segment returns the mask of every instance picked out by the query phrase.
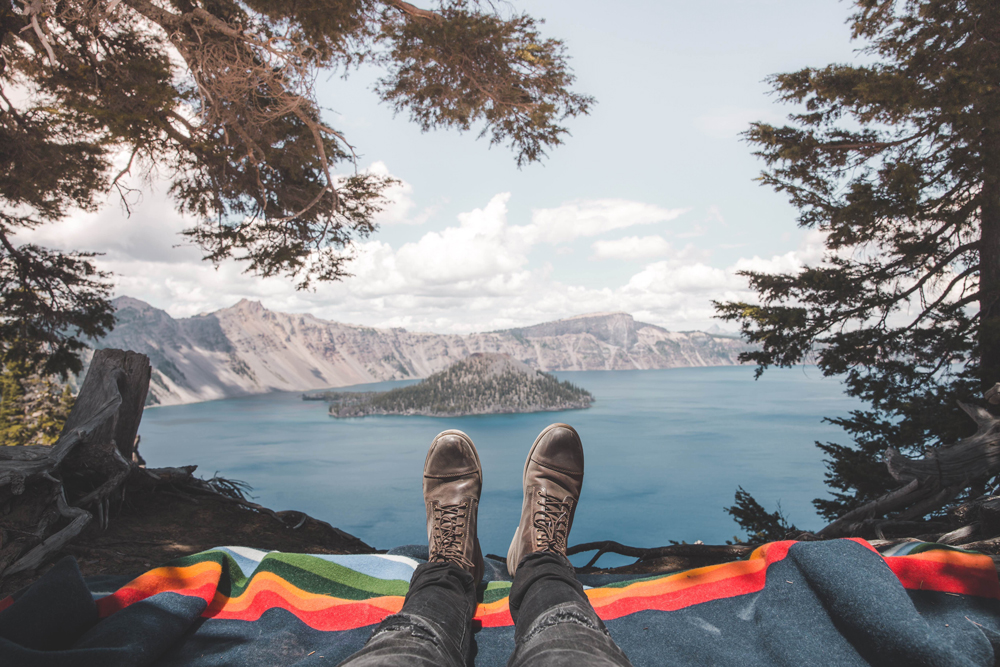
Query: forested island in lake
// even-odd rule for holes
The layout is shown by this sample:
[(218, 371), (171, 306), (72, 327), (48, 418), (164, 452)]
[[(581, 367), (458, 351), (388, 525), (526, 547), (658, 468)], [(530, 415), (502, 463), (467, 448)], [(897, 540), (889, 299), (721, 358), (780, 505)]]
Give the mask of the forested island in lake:
[(392, 415), (455, 416), (483, 414), (520, 413), (589, 408), (594, 398), (588, 391), (532, 368), (506, 355), (496, 354), (474, 354), (428, 377), (417, 384), (384, 392), (328, 392), (303, 396), (304, 399), (323, 399), (330, 403), (329, 414), (334, 417), (346, 418), (373, 414)]

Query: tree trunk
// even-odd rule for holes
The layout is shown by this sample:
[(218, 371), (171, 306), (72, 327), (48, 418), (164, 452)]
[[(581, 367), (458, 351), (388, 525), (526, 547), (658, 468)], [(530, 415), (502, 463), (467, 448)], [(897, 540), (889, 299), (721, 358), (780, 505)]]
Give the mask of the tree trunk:
[[(12, 32), (16, 29), (15, 25), (17, 17), (13, 10), (14, 3), (13, 0), (0, 0), (0, 45), (6, 40), (8, 34)], [(6, 60), (0, 56), (0, 77), (4, 74), (6, 67)]]
[(0, 577), (34, 569), (80, 533), (94, 516), (85, 508), (93, 508), (101, 524), (106, 526), (112, 496), (133, 470), (132, 453), (151, 373), (148, 359), (145, 355), (117, 350), (99, 350), (95, 354), (77, 399), (58, 440), (54, 445), (0, 447), (0, 509), (4, 514), (4, 522), (0, 526)]
[(1000, 377), (1000, 103), (991, 100), (984, 103), (980, 112), (983, 122), (983, 138), (980, 158), (983, 162), (983, 182), (980, 194), (981, 202), (979, 207), (981, 230), (979, 253), (980, 307), (980, 363), (979, 374), (982, 391), (987, 391)]

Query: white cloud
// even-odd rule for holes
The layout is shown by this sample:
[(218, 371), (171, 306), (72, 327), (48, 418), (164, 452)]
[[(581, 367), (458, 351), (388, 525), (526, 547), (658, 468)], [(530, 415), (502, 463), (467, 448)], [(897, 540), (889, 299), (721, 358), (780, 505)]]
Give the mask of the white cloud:
[(706, 222), (717, 222), (726, 225), (725, 220), (723, 215), (719, 206), (713, 204), (708, 207), (705, 218)]
[(451, 285), (515, 272), (527, 263), (528, 244), (522, 234), (507, 225), (507, 202), (510, 197), (508, 192), (493, 197), (486, 207), (458, 215), (460, 226), (446, 228), (439, 232), (429, 232), (416, 242), (403, 245), (396, 254), (398, 269), (414, 283), (422, 285)]
[(382, 210), (376, 217), (376, 221), (381, 225), (393, 225), (397, 224), (412, 225), (424, 224), (440, 208), (436, 206), (428, 206), (418, 211), (416, 203), (413, 198), (413, 186), (409, 183), (392, 175), (384, 162), (377, 161), (364, 170), (364, 172), (382, 176), (389, 176), (397, 179), (397, 183), (385, 190), (383, 194), (387, 200)]
[(616, 199), (601, 199), (570, 202), (555, 208), (533, 210), (532, 223), (519, 229), (530, 242), (560, 243), (583, 237), (596, 236), (609, 231), (640, 225), (646, 225), (674, 220), (690, 209), (684, 208), (669, 209), (646, 203)]
[(678, 265), (676, 262), (663, 261), (649, 265), (631, 278), (623, 290), (627, 293), (636, 294), (666, 294), (666, 295), (716, 292), (739, 288), (739, 284), (728, 271), (700, 263)]
[[(242, 298), (257, 299), (273, 310), (311, 313), (327, 319), (373, 326), (402, 326), (415, 331), (462, 332), (491, 330), (540, 322), (593, 311), (626, 311), (643, 321), (681, 330), (710, 327), (714, 322), (711, 300), (753, 299), (744, 279), (734, 274), (740, 269), (793, 271), (822, 258), (822, 234), (807, 234), (798, 250), (768, 259), (746, 257), (724, 267), (713, 264), (710, 253), (690, 245), (677, 249), (660, 234), (634, 235), (616, 239), (595, 239), (590, 245), (594, 257), (646, 262), (628, 276), (601, 281), (597, 263), (586, 285), (576, 284), (548, 263), (559, 253), (580, 251), (579, 240), (616, 230), (675, 220), (684, 210), (618, 200), (579, 201), (534, 211), (528, 224), (515, 224), (508, 211), (509, 193), (499, 193), (481, 207), (458, 215), (450, 224), (439, 222), (412, 241), (395, 246), (377, 237), (354, 246), (349, 271), (354, 275), (339, 283), (317, 285), (315, 291), (298, 292), (287, 278), (262, 279), (243, 273), (244, 266), (228, 260), (216, 268), (202, 261), (196, 247), (175, 248), (183, 240), (176, 234), (188, 225), (163, 195), (149, 195), (127, 219), (113, 204), (97, 214), (78, 214), (58, 225), (43, 226), (21, 238), (54, 247), (105, 251), (97, 263), (116, 274), (116, 293), (137, 297), (180, 317), (227, 307)], [(418, 217), (412, 188), (404, 183), (393, 195), (395, 221), (411, 221)], [(371, 170), (389, 171), (377, 162)], [(540, 245), (547, 246), (545, 253), (532, 252)]]
[(64, 250), (95, 251), (105, 253), (107, 260), (138, 260), (171, 263), (198, 261), (201, 255), (198, 250), (186, 242), (180, 232), (191, 225), (176, 210), (173, 204), (161, 189), (149, 191), (145, 196), (130, 201), (131, 216), (124, 212), (117, 194), (109, 195), (107, 204), (100, 210), (92, 213), (78, 212), (58, 224), (43, 225), (31, 230), (24, 230), (18, 233), (17, 240)]
[(618, 259), (625, 260), (646, 259), (668, 255), (671, 251), (671, 246), (662, 236), (653, 236), (640, 237), (632, 236), (613, 240), (600, 240), (593, 243), (594, 259)]
[(781, 255), (776, 255), (767, 260), (756, 256), (749, 258), (742, 258), (735, 263), (734, 270), (770, 273), (797, 273), (805, 266), (818, 264), (822, 261), (824, 252), (824, 243), (826, 234), (820, 231), (812, 230), (806, 234), (798, 249)]

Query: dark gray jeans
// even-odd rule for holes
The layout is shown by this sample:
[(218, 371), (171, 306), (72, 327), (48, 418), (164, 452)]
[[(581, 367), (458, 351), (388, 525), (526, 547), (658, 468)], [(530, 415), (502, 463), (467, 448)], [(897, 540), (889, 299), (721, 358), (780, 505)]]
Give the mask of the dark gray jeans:
[[(509, 597), (511, 614), (515, 622), (515, 647), (507, 667), (534, 665), (578, 667), (631, 667), (631, 663), (610, 637), (585, 595), (568, 560), (557, 554), (542, 552), (529, 555), (519, 564)], [(425, 563), (416, 568), (402, 610), (382, 622), (362, 649), (342, 663), (342, 667), (463, 667), (471, 663), (472, 621), (476, 605), (476, 592), (472, 575), (451, 563)]]

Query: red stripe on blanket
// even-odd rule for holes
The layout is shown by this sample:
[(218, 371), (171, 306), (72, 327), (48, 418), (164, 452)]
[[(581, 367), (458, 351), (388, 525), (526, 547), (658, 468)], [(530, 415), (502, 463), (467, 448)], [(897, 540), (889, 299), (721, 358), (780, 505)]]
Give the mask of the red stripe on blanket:
[(170, 592), (180, 595), (200, 598), (209, 604), (216, 594), (217, 585), (213, 583), (208, 583), (202, 586), (193, 588), (182, 588), (166, 591), (158, 591), (152, 592), (127, 586), (120, 589), (114, 593), (96, 601), (99, 618), (104, 618), (130, 605), (163, 592)]
[(994, 563), (989, 556), (941, 550), (903, 556), (885, 558), (886, 563), (900, 581), (904, 588), (911, 590), (924, 590), (1000, 599), (1000, 583)]

